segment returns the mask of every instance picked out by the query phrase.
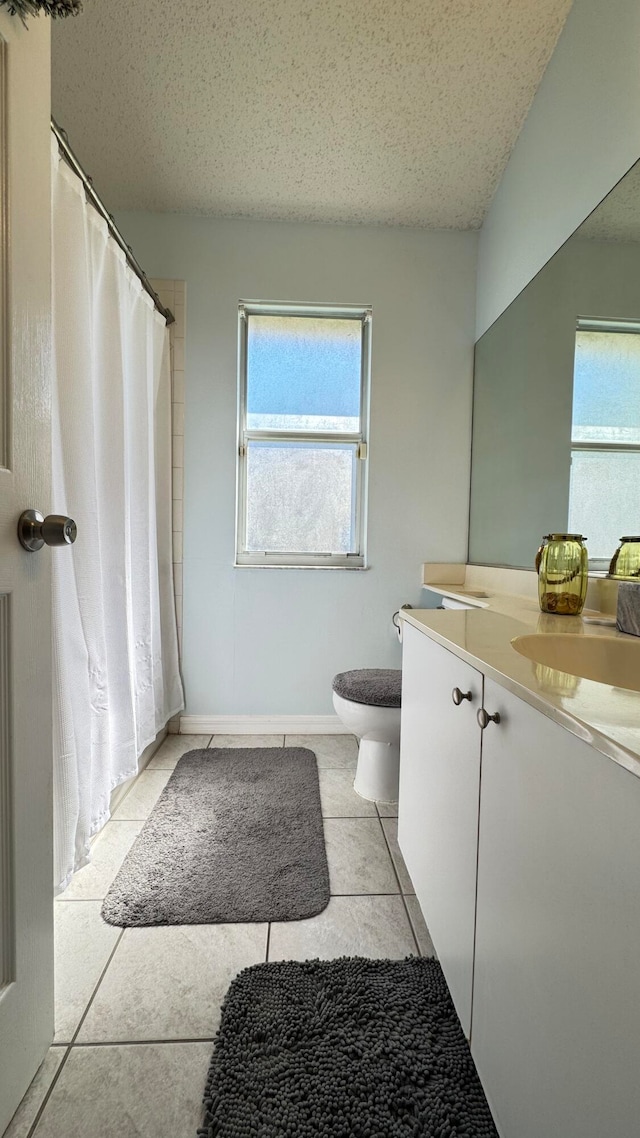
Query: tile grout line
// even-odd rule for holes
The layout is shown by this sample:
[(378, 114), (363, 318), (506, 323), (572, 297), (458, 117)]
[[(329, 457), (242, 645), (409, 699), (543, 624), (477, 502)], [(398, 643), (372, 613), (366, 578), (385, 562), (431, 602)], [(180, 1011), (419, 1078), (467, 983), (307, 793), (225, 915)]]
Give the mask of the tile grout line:
[[(374, 893), (332, 893), (331, 896), (352, 897), (385, 896), (397, 896), (399, 891), (387, 892), (378, 890)], [(64, 904), (79, 904), (90, 902), (103, 901), (105, 897), (84, 897), (65, 899)], [(221, 921), (219, 922), (199, 922), (189, 925), (185, 925), (185, 927), (217, 927), (230, 923)], [(132, 928), (139, 927), (168, 927), (166, 926), (127, 926)], [(57, 1046), (69, 1046), (68, 1042), (67, 1043), (51, 1044)], [(271, 924), (276, 923), (290, 923), (288, 922), (270, 922)], [(267, 922), (254, 922), (257, 923), (269, 923)], [(408, 894), (411, 896), (415, 894)]]
[(404, 908), (409, 924), (414, 942), (416, 946), (417, 952), (420, 957), (424, 955), (421, 950), (418, 938), (408, 906), (405, 894), (401, 894)]
[[(371, 822), (372, 821), (381, 821), (380, 816), (376, 814), (358, 814), (354, 815), (342, 814), (322, 814), (323, 820), (350, 820)], [(123, 822), (146, 822), (157, 805), (157, 800), (151, 808), (148, 814), (143, 817), (133, 818), (128, 818), (110, 819), (110, 821)], [(154, 768), (158, 774), (171, 769), (170, 768)], [(395, 818), (384, 819), (394, 821)]]
[(383, 820), (378, 814), (378, 819), (384, 840), (392, 865), (394, 874), (396, 878), (405, 913), (407, 918), (412, 938), (414, 942), (418, 956), (422, 958), (422, 954), (409, 912), (398, 874), (387, 837), (383, 824)]
[[(131, 786), (123, 798), (118, 804), (114, 815), (111, 815), (106, 824), (113, 821), (146, 822), (159, 800), (169, 781), (171, 776), (174, 772), (176, 768), (151, 768), (145, 767), (134, 779)], [(157, 774), (160, 775), (168, 774), (169, 776), (149, 810), (143, 818), (137, 817), (117, 817), (115, 816), (125, 804), (143, 776), (147, 773), (153, 775)]]
[(77, 1034), (81, 1029), (91, 1006), (109, 965), (113, 960), (116, 949), (124, 936), (124, 928), (119, 935), (106, 963), (99, 976), (96, 986), (91, 993), (87, 1006), (82, 1014), (69, 1044), (52, 1044), (51, 1046), (66, 1047), (66, 1053), (51, 1081), (28, 1132), (26, 1138), (33, 1138), (35, 1130), (38, 1126), (51, 1095), (71, 1053), (74, 1046), (90, 1046), (86, 1044), (75, 1045)]
[(26, 1138), (32, 1138), (55, 1086), (65, 1066), (71, 1050), (70, 1045), (66, 1045), (66, 1052), (53, 1078), (37, 1111), (32, 1124), (27, 1133)]
[(366, 821), (379, 820), (378, 815), (365, 815), (361, 814), (357, 815), (337, 814), (323, 814), (322, 817), (326, 820), (349, 820)]
[[(130, 819), (110, 818), (104, 826), (98, 833), (98, 837), (103, 834), (108, 825), (114, 824), (117, 825), (134, 821), (138, 821), (138, 819)], [(169, 768), (160, 768), (164, 770)], [(62, 894), (57, 895), (62, 897)], [(76, 873), (81, 871), (77, 870)], [(81, 867), (85, 869), (85, 866)]]
[(35, 1133), (54, 1088), (74, 1046), (76, 1046), (75, 1042), (85, 1020), (96, 994), (124, 934), (125, 929), (122, 929), (94, 988), (70, 1042), (66, 1044), (58, 1044), (54, 1046), (66, 1046), (66, 1052), (39, 1107), (26, 1138), (33, 1138)]
[[(173, 771), (181, 758), (191, 750), (203, 750), (210, 749), (210, 744), (213, 736), (204, 736), (209, 741), (201, 747), (194, 746), (188, 747), (186, 751), (179, 755), (176, 761), (172, 766), (164, 767), (158, 764), (151, 766), (159, 755), (167, 740), (173, 740), (177, 739), (186, 740), (189, 736), (177, 734), (168, 734), (149, 761), (149, 762), (135, 778), (139, 778), (141, 774), (147, 771), (169, 770)], [(127, 792), (126, 798), (129, 792)]]
[[(237, 746), (229, 745), (218, 747), (210, 747), (214, 738), (224, 737), (222, 732), (218, 736), (214, 733), (211, 737), (205, 749), (213, 749), (236, 750), (249, 749), (251, 745), (249, 743), (246, 748), (240, 745)], [(278, 733), (274, 733), (271, 737), (278, 738), (282, 738), (283, 742), (280, 744), (272, 744), (271, 747), (257, 747), (252, 749), (284, 749), (285, 745), (285, 736)], [(249, 734), (233, 735), (230, 737), (248, 739), (260, 736), (253, 736)], [(269, 736), (269, 733), (264, 733), (264, 735)]]
[(65, 904), (63, 905), (69, 904), (101, 901), (105, 900), (104, 896), (96, 897), (97, 896), (77, 897), (64, 897), (64, 895), (60, 895), (60, 900), (56, 900), (56, 905)]
[(139, 1039), (133, 1040), (129, 1039), (89, 1041), (73, 1044), (73, 1050), (94, 1048), (109, 1047), (148, 1046), (173, 1045), (186, 1044), (213, 1043), (215, 1040), (215, 1036), (207, 1036), (205, 1037), (171, 1038), (159, 1039)]
[(331, 892), (330, 897), (353, 898), (393, 897), (402, 896), (401, 892), (397, 891), (391, 892), (386, 892), (378, 890), (376, 892), (364, 893), (339, 893)]
[[(68, 1044), (50, 1044), (51, 1048), (64, 1048), (66, 1052), (55, 1073), (25, 1138), (37, 1138), (35, 1133), (54, 1088), (73, 1049), (86, 1049), (96, 1047), (155, 1046), (166, 1044), (178, 1044), (215, 1043), (215, 1036), (183, 1039), (107, 1041)], [(82, 1024), (82, 1020), (77, 1030), (79, 1031)]]
[(318, 772), (321, 773), (324, 771), (340, 771), (349, 772), (355, 778), (356, 766), (355, 760), (352, 765), (344, 766), (346, 765), (334, 766), (329, 765), (323, 766), (318, 766)]
[[(150, 757), (144, 768), (137, 771), (136, 775), (132, 777), (130, 786), (125, 792), (116, 807), (115, 814), (120, 806), (124, 803), (131, 793), (134, 787), (137, 783), (141, 775), (149, 769), (150, 764), (164, 745), (165, 741), (171, 736), (167, 733), (159, 745)], [(108, 821), (113, 820), (113, 816), (110, 811)], [(154, 769), (165, 769), (163, 768), (151, 768)]]
[(70, 1042), (70, 1047), (74, 1047), (79, 1034), (82, 1028), (100, 986), (122, 940), (126, 929), (122, 928), (105, 965), (102, 970), (79, 1022)]

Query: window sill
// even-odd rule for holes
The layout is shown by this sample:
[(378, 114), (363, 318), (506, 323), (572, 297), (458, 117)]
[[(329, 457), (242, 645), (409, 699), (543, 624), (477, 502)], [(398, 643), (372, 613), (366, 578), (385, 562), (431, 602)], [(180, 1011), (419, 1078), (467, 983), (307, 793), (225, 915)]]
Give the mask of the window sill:
[(251, 562), (240, 562), (236, 561), (233, 568), (244, 569), (256, 569), (263, 570), (267, 569), (278, 570), (329, 571), (335, 571), (358, 572), (366, 571), (371, 567), (367, 564), (357, 565), (336, 565), (304, 564), (294, 563), (288, 564), (282, 563), (283, 564)]

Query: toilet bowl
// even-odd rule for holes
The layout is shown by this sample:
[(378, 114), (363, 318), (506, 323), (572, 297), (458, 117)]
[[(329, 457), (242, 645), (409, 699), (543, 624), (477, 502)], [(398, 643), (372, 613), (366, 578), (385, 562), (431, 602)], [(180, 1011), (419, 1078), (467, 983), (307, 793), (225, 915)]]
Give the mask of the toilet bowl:
[(354, 788), (361, 797), (373, 801), (396, 802), (398, 798), (400, 744), (400, 701), (401, 671), (388, 669), (360, 669), (338, 674), (333, 681), (333, 706), (342, 723), (360, 740)]

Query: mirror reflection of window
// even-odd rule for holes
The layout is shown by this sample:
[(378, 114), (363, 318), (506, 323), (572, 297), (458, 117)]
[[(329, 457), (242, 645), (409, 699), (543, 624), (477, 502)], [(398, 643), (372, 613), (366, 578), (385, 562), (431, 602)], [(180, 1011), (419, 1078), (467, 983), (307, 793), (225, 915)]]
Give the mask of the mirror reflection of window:
[(607, 565), (622, 535), (640, 530), (640, 322), (586, 319), (578, 321), (575, 344), (569, 513), (568, 529), (572, 532), (580, 532), (587, 537), (590, 559)]

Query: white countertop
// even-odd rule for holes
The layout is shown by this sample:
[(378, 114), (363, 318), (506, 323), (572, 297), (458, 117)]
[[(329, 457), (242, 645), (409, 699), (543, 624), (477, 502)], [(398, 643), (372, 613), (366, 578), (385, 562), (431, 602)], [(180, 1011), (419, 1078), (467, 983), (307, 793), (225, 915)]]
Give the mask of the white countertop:
[[(640, 778), (640, 693), (577, 677), (536, 663), (522, 656), (510, 643), (514, 637), (530, 633), (576, 633), (586, 636), (629, 637), (612, 627), (586, 623), (582, 617), (559, 616), (540, 613), (536, 599), (492, 592), (482, 598), (474, 597), (471, 587), (466, 592), (464, 584), (454, 584), (446, 594), (479, 606), (468, 610), (413, 609), (400, 611), (401, 618), (545, 714)], [(597, 617), (598, 613), (585, 611), (583, 615)], [(640, 641), (638, 637), (638, 659), (640, 668)], [(430, 586), (442, 594), (442, 587)]]

